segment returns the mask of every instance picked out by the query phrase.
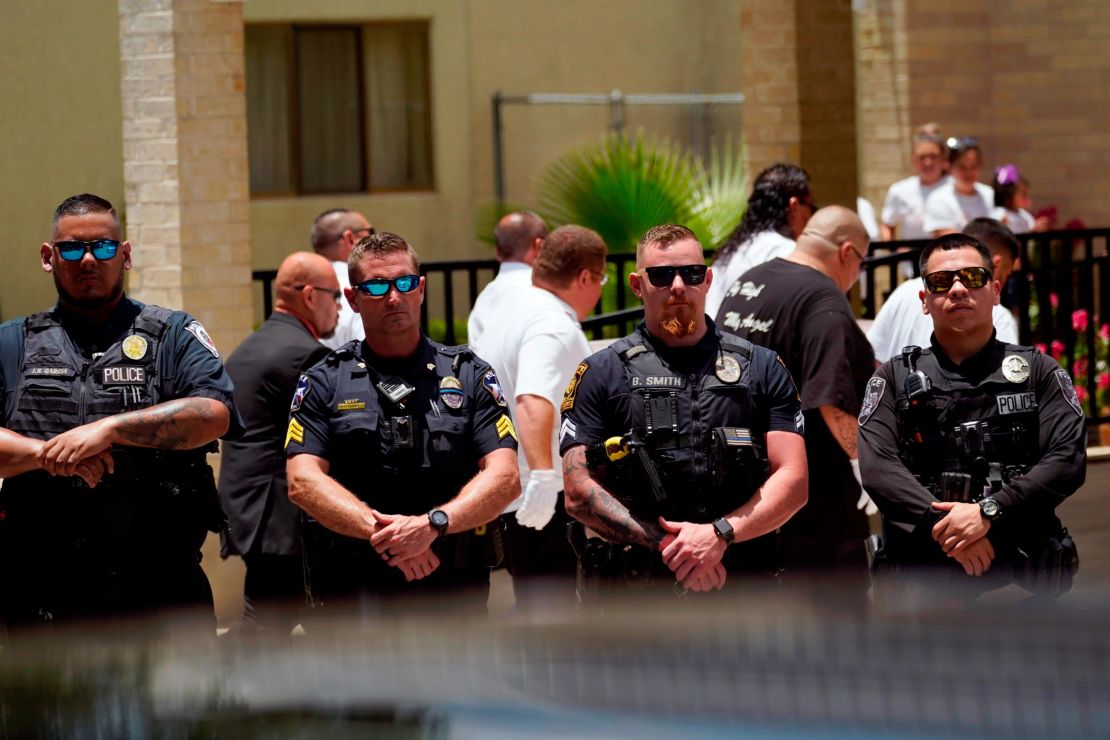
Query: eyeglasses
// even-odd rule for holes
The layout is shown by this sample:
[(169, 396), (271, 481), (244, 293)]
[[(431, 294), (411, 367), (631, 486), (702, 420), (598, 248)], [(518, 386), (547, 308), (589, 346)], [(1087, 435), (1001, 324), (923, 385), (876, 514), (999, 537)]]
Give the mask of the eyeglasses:
[(419, 276), (414, 274), (403, 275), (393, 279), (381, 278), (371, 278), (355, 285), (355, 289), (367, 295), (374, 297), (382, 297), (388, 294), (390, 287), (394, 287), (399, 293), (404, 294), (412, 292), (419, 285)]
[[(356, 236), (362, 232), (367, 232), (367, 236), (372, 236), (376, 234), (375, 228), (371, 226), (367, 227), (364, 227), (348, 229)], [(342, 232), (339, 237), (341, 240), (342, 236)]]
[(336, 302), (340, 302), (343, 294), (342, 289), (331, 289), (333, 288), (305, 284), (307, 285), (297, 285), (293, 286), (295, 290), (302, 290), (310, 287), (317, 291), (319, 291), (330, 294)]
[(952, 288), (957, 278), (966, 289), (976, 289), (985, 286), (991, 280), (992, 272), (983, 267), (967, 267), (956, 270), (946, 270), (936, 271), (923, 276), (923, 280), (927, 288), (933, 293), (945, 293)]
[(599, 277), (599, 286), (604, 286), (608, 283), (609, 279), (608, 274), (599, 271), (589, 270), (592, 275)]
[(703, 283), (706, 276), (707, 268), (706, 264), (692, 264), (681, 266), (660, 266), (644, 268), (650, 283), (656, 287), (668, 287), (673, 284), (676, 273), (680, 275), (685, 285), (699, 285)]
[(860, 260), (861, 264), (867, 261), (867, 257), (857, 249), (854, 245), (850, 245), (852, 249)]
[(58, 249), (59, 254), (64, 261), (75, 262), (82, 260), (86, 253), (91, 252), (96, 260), (103, 261), (113, 259), (116, 255), (120, 244), (119, 240), (105, 239), (97, 239), (99, 240), (87, 241), (71, 240), (54, 242), (54, 246)]

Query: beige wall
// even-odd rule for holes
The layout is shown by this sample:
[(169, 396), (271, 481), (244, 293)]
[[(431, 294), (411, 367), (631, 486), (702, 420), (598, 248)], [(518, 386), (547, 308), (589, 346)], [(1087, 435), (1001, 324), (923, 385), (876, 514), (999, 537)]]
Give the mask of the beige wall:
[[(1110, 220), (1110, 139), (1105, 122), (1110, 114), (1110, 59), (1105, 52), (1110, 38), (1110, 3), (1100, 0), (872, 0), (868, 11), (857, 17), (857, 25), (868, 33), (870, 71), (860, 79), (861, 143), (866, 192), (880, 199), (897, 170), (900, 177), (908, 174), (908, 143), (891, 145), (891, 135), (896, 128), (904, 143), (915, 126), (930, 119), (940, 122), (946, 135), (978, 135), (984, 147), (984, 181), (988, 181), (996, 165), (1013, 161), (1033, 183), (1032, 192), (1036, 205), (1057, 204), (1063, 220), (1077, 215), (1089, 226), (1103, 226)], [(885, 79), (878, 67), (884, 56), (896, 60), (898, 68)], [(878, 139), (872, 151), (882, 151), (881, 159), (870, 156), (868, 133)], [(893, 96), (901, 110), (890, 107)]]
[(0, 100), (5, 101), (0, 118), (0, 203), (4, 203), (0, 229), (0, 317), (6, 319), (44, 309), (55, 301), (53, 282), (38, 266), (38, 246), (50, 237), (50, 219), (53, 209), (67, 196), (88, 190), (108, 198), (122, 210), (123, 192), (118, 11), (115, 0), (86, 0), (75, 13), (73, 3), (60, 0), (6, 3), (0, 30), (0, 46), (4, 51), (0, 77)]

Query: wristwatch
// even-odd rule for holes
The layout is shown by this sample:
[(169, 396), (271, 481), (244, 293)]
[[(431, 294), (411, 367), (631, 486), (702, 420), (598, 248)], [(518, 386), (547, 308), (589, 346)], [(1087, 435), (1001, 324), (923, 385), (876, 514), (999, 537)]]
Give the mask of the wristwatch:
[(1002, 512), (1001, 505), (992, 497), (987, 497), (982, 499), (978, 503), (982, 516), (989, 521), (993, 521), (997, 519)]
[(733, 544), (735, 534), (733, 528), (726, 518), (721, 517), (715, 520), (712, 524), (716, 535), (727, 544)]
[(449, 524), (449, 519), (447, 514), (443, 511), (439, 509), (433, 509), (428, 514), (429, 523), (437, 532), (439, 536), (444, 536), (447, 532)]

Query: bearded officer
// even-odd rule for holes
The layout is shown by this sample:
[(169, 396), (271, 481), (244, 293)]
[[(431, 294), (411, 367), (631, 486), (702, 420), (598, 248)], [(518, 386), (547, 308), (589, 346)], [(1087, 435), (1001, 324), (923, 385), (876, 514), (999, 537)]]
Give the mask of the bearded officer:
[(131, 267), (131, 244), (121, 239), (120, 221), (110, 202), (86, 193), (66, 199), (54, 212), (51, 240), (41, 246), (41, 268), (52, 275), (59, 298), (53, 309), (0, 325), (0, 381), (3, 417), (0, 432), (0, 473), (6, 480), (0, 494), (0, 545), (5, 565), (0, 574), (4, 619), (15, 624), (195, 606), (204, 623), (214, 630), (212, 592), (200, 565), (200, 548), (208, 530), (216, 531), (223, 525), (212, 475), (204, 456), (222, 434), (242, 431), (232, 400), (232, 385), (203, 326), (187, 314), (140, 303), (124, 296), (124, 272)]
[(454, 609), (484, 610), (488, 598), (492, 528), (485, 527), (520, 493), (516, 432), (494, 370), (464, 347), (448, 347), (431, 341), (420, 331), (419, 318), (425, 290), (416, 254), (402, 238), (386, 231), (362, 239), (349, 259), (351, 287), (345, 291), (349, 303), (361, 317), (367, 338), (343, 345), (301, 377), (293, 399), (286, 444), (289, 498), (315, 520), (306, 529), (305, 545), (309, 580), (319, 603), (350, 599), (371, 610), (392, 609), (400, 598), (422, 594), (452, 595)]
[(789, 374), (774, 352), (720, 332), (704, 312), (705, 295), (713, 280), (696, 236), (684, 226), (664, 225), (648, 230), (637, 247), (637, 271), (628, 277), (632, 292), (644, 301), (645, 320), (634, 332), (580, 364), (562, 402), (561, 448), (567, 511), (601, 537), (578, 542), (583, 588), (587, 599), (593, 587), (608, 592), (661, 586), (672, 592), (721, 590), (730, 573), (774, 573), (777, 567), (774, 542), (763, 537), (784, 523), (807, 502), (807, 470), (799, 398)]
[(1068, 590), (1079, 563), (1075, 545), (1053, 510), (1084, 482), (1086, 430), (1083, 412), (1068, 374), (1051, 358), (1033, 349), (996, 341), (991, 312), (999, 300), (1000, 284), (993, 278), (991, 253), (980, 241), (968, 235), (952, 234), (933, 240), (920, 255), (922, 310), (932, 318), (934, 328), (930, 348), (909, 347), (881, 366), (869, 382), (859, 420), (859, 452), (863, 483), (882, 513), (885, 544), (876, 559), (880, 571), (900, 576), (879, 582), (908, 587), (912, 597), (933, 601), (959, 590), (958, 598), (969, 598), (1014, 581), (1035, 594), (1053, 596)]

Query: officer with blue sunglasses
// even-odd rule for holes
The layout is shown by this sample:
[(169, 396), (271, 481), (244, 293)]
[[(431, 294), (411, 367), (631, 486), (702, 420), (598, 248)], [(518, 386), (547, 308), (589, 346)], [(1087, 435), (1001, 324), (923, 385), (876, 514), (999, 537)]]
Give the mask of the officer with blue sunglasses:
[(109, 202), (91, 193), (68, 197), (54, 212), (51, 241), (41, 245), (41, 268), (53, 277), (59, 300), (53, 309), (0, 324), (0, 475), (5, 479), (0, 499), (0, 615), (11, 625), (186, 607), (198, 607), (202, 625), (211, 636), (215, 626), (211, 588), (200, 566), (200, 548), (209, 530), (218, 531), (224, 524), (206, 454), (219, 438), (242, 429), (232, 398), (232, 384), (204, 327), (186, 313), (143, 304), (124, 296), (124, 273), (131, 267), (131, 245), (121, 239), (119, 218)]
[(432, 341), (421, 332), (419, 320), (425, 290), (415, 251), (398, 235), (382, 232), (363, 238), (349, 257), (351, 285), (345, 297), (362, 319), (366, 340), (348, 342), (300, 377), (293, 398), (285, 443), (290, 499), (311, 517), (305, 527), (306, 579), (314, 606), (325, 604), (330, 608), (349, 599), (378, 611), (392, 608), (407, 596), (451, 594), (454, 609), (484, 611), (488, 597), (490, 569), (498, 560), (493, 528), (486, 528), (520, 492), (516, 431), (494, 370), (464, 347), (448, 347)]

